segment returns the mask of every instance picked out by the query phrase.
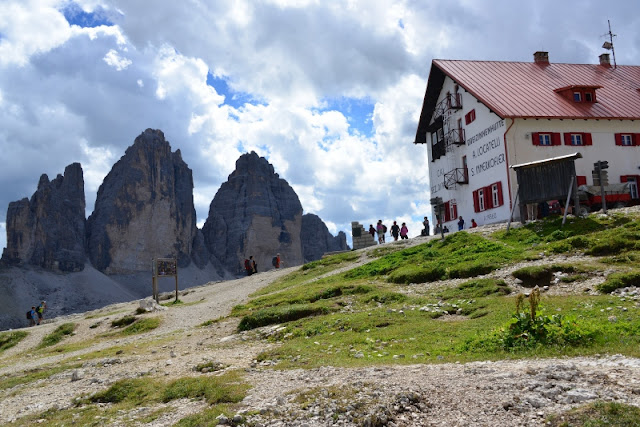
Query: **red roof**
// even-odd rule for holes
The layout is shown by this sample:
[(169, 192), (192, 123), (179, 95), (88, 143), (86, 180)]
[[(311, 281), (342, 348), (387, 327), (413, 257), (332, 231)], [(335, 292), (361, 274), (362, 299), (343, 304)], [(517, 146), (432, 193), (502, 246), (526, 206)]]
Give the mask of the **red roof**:
[[(615, 68), (592, 64), (573, 64), (522, 62), (476, 61), (453, 60), (433, 60), (418, 129), (418, 134), (427, 129), (446, 75), (471, 94), (502, 118), (622, 119), (640, 119), (640, 66), (619, 66)], [(556, 91), (560, 89), (566, 89), (571, 87), (596, 88), (596, 103), (576, 103)], [(424, 137), (417, 135), (416, 142), (423, 142)]]
[[(433, 60), (434, 65), (484, 103), (501, 117), (572, 118), (597, 118), (640, 119), (640, 66), (619, 66), (615, 68), (589, 64), (539, 64), (527, 62), (457, 61), (445, 60)], [(597, 103), (576, 103), (557, 94), (554, 90), (574, 86), (590, 87), (601, 86), (596, 92)]]

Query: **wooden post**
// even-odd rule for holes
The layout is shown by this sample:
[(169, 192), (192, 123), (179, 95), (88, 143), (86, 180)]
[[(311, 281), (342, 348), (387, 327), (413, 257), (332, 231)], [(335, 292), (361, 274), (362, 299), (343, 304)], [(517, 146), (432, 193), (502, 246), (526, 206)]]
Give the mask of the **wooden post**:
[[(565, 224), (569, 206), (569, 202), (571, 198), (572, 192), (574, 185), (574, 181), (577, 181), (576, 175), (573, 175), (571, 181), (570, 179), (570, 184), (566, 202), (565, 205), (564, 213), (562, 222), (561, 227)], [(580, 206), (575, 207), (574, 205), (574, 209), (580, 208), (578, 207)], [(577, 195), (577, 190), (576, 193)], [(577, 212), (576, 215), (577, 217)]]

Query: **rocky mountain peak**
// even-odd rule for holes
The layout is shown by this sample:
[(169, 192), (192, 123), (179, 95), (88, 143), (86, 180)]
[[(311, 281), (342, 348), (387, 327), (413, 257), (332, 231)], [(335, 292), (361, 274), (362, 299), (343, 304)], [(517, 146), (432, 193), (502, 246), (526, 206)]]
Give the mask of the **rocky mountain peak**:
[(7, 212), (7, 246), (3, 253), (2, 260), (8, 264), (22, 264), (39, 266), (48, 270), (71, 271), (79, 271), (84, 268), (85, 224), (85, 202), (83, 172), (80, 163), (73, 163), (65, 168), (64, 176), (60, 174), (51, 182), (46, 174), (40, 176), (37, 189), (31, 198), (10, 203)]

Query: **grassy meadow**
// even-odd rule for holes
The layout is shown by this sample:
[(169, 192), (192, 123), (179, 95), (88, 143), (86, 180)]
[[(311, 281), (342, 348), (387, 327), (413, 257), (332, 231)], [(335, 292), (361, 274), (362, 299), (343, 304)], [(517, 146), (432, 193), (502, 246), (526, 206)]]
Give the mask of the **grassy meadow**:
[[(244, 331), (270, 325), (281, 325), (267, 334), (269, 339), (282, 345), (260, 355), (261, 359), (280, 360), (279, 367), (356, 366), (399, 363), (432, 363), (513, 358), (616, 353), (634, 356), (640, 355), (640, 309), (637, 301), (608, 294), (617, 288), (640, 285), (640, 269), (636, 268), (640, 253), (640, 221), (635, 217), (615, 213), (607, 217), (592, 215), (586, 218), (572, 218), (561, 228), (559, 217), (489, 234), (460, 232), (416, 246), (385, 245), (372, 251), (373, 260), (342, 273), (327, 275), (332, 271), (358, 259), (356, 252), (339, 254), (308, 264), (255, 294), (250, 302), (234, 308), (232, 315), (240, 318), (239, 330)], [(554, 273), (562, 272), (560, 283), (570, 286), (595, 277), (604, 278), (592, 293), (557, 295), (541, 294), (537, 297), (518, 297), (505, 281), (491, 276), (497, 270), (528, 261), (537, 261), (534, 265), (518, 268), (509, 279), (518, 279), (529, 288), (550, 286)], [(579, 262), (558, 262), (559, 256), (584, 256)]]

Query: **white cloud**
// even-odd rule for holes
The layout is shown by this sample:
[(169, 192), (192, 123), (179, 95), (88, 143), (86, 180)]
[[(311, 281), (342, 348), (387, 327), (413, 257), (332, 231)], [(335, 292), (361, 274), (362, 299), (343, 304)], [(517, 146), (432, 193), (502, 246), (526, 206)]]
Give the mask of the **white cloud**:
[[(429, 213), (426, 148), (412, 144), (432, 58), (530, 60), (531, 53), (544, 45), (554, 61), (596, 62), (595, 51), (606, 28), (594, 0), (560, 2), (543, 1), (524, 4), (487, 1), (480, 6), (467, 0), (416, 2), (405, 0), (345, 0), (336, 2), (277, 0), (189, 3), (159, 0), (154, 5), (126, 0), (78, 0), (83, 11), (104, 13), (115, 24), (86, 28), (70, 26), (59, 10), (68, 0), (0, 0), (0, 147), (4, 162), (0, 172), (0, 221), (4, 220), (8, 202), (32, 195), (41, 172), (54, 176), (75, 160), (83, 163), (88, 210), (95, 200), (95, 191), (110, 168), (140, 132), (149, 127), (162, 129), (174, 150), (178, 149), (193, 172), (198, 225), (203, 223), (214, 194), (234, 168), (240, 154), (253, 150), (269, 159), (276, 171), (295, 188), (306, 212), (318, 214), (334, 233), (343, 229), (349, 236), (351, 220), (367, 225), (378, 220), (407, 222), (412, 236), (420, 232), (422, 217)], [(640, 28), (636, 21), (640, 6), (633, 0), (612, 3), (608, 10), (615, 31), (619, 63), (640, 64)], [(361, 98), (374, 106), (372, 115), (362, 118), (345, 106), (329, 110), (331, 99)], [(228, 83), (217, 90), (206, 84), (208, 72)], [(368, 119), (372, 134), (357, 132), (352, 123)], [(563, 17), (570, 16), (582, 25), (567, 27)], [(245, 93), (251, 103), (238, 103)]]
[(130, 59), (120, 56), (116, 50), (112, 49), (104, 56), (103, 60), (110, 66), (113, 67), (118, 71), (121, 71), (129, 67), (133, 63)]
[(4, 248), (6, 248), (6, 223), (4, 222), (0, 222), (0, 251)]
[(66, 20), (55, 8), (58, 2), (54, 0), (4, 0), (0, 5), (0, 33), (2, 37), (0, 41), (0, 66), (14, 65), (23, 66), (28, 62), (30, 56), (39, 53), (47, 52), (67, 41), (71, 35), (71, 30)]

